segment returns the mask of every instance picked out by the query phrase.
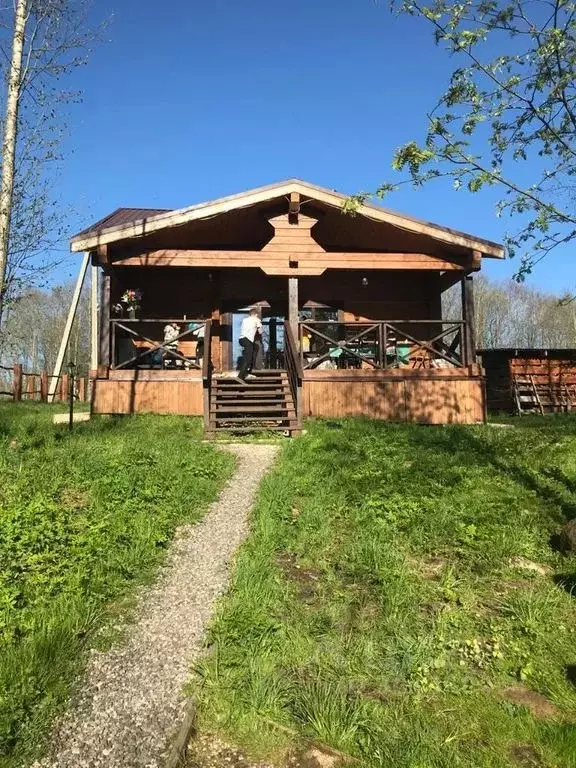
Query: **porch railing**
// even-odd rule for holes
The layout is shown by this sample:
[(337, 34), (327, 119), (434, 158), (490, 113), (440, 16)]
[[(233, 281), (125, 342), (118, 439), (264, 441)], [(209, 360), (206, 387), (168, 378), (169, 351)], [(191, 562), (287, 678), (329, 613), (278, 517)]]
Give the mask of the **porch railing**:
[[(110, 358), (110, 367), (115, 370), (141, 367), (150, 368), (165, 368), (169, 363), (181, 367), (199, 369), (203, 367), (196, 354), (190, 354), (186, 346), (197, 340), (192, 336), (200, 325), (206, 325), (207, 321), (202, 319), (143, 319), (111, 318), (110, 323), (110, 337), (111, 341)], [(163, 335), (163, 327), (172, 322), (187, 328), (171, 340), (158, 339)]]
[[(299, 323), (299, 347), (302, 370), (320, 368), (366, 368), (371, 369), (416, 368), (461, 368), (473, 362), (473, 355), (466, 347), (465, 321), (429, 320), (390, 320), (392, 321), (363, 322), (311, 321)], [(418, 331), (425, 339), (414, 336)]]
[(291, 327), (289, 323), (285, 321), (284, 328), (284, 338), (285, 344), (284, 355), (286, 368), (292, 396), (295, 408), (298, 428), (301, 428), (302, 398), (302, 392), (303, 372), (301, 358), (298, 352), (298, 347)]

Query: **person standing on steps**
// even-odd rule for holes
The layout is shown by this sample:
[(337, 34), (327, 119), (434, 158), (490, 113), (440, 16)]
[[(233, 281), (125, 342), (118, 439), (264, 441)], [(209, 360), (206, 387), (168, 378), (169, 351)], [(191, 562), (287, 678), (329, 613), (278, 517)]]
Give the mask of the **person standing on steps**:
[(262, 334), (263, 328), (259, 313), (256, 308), (252, 308), (247, 316), (242, 320), (239, 341), (243, 353), (240, 363), (238, 377), (240, 381), (244, 382), (252, 369), (254, 354), (254, 343), (257, 334)]

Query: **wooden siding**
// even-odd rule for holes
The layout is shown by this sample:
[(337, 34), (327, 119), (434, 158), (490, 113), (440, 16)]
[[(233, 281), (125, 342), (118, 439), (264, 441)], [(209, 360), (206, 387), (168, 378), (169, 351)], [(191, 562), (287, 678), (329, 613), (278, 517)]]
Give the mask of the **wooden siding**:
[(441, 369), (435, 371), (403, 371), (385, 372), (355, 371), (355, 376), (346, 375), (346, 372), (319, 371), (305, 372), (303, 391), (303, 417), (335, 418), (362, 415), (389, 421), (435, 424), (462, 423), (479, 423), (484, 421), (484, 382), (481, 376), (468, 375), (464, 372)]
[(116, 378), (106, 380), (98, 379), (94, 381), (92, 397), (92, 412), (98, 414), (127, 414), (142, 413), (175, 414), (190, 416), (201, 416), (203, 412), (203, 391), (202, 382), (182, 379), (162, 380), (133, 380)]
[(513, 376), (532, 377), (536, 385), (557, 385), (564, 384), (572, 386), (576, 385), (576, 354), (575, 350), (532, 351), (526, 351), (526, 357), (520, 352), (516, 353), (512, 350), (485, 350), (480, 353), (486, 373), (486, 393), (488, 410), (492, 412), (513, 412), (516, 407), (513, 394)]

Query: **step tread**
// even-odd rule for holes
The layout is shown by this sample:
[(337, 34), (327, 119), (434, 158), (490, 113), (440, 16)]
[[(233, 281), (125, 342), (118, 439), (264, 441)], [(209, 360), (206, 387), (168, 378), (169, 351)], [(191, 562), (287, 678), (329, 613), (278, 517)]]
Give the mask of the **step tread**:
[(288, 405), (291, 407), (295, 407), (292, 398), (286, 398), (282, 396), (267, 399), (253, 398), (215, 399), (210, 401), (210, 406), (213, 407), (219, 406), (223, 407), (234, 406), (277, 406)]
[(228, 423), (244, 423), (249, 422), (255, 424), (273, 422), (291, 422), (293, 417), (285, 416), (279, 416), (275, 417), (271, 415), (259, 418), (253, 416), (247, 415), (245, 416), (237, 416), (233, 417), (221, 416), (211, 417), (211, 423), (215, 423), (218, 424), (223, 422)]
[(295, 410), (291, 407), (286, 405), (279, 405), (275, 406), (224, 406), (211, 411), (215, 414), (230, 413), (283, 413), (293, 411)]

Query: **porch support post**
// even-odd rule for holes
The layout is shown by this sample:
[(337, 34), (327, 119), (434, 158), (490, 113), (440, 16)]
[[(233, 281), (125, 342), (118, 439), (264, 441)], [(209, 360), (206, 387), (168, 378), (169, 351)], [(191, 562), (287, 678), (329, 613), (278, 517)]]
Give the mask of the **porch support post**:
[(461, 283), (462, 289), (462, 316), (465, 323), (464, 335), (465, 365), (472, 365), (476, 360), (476, 343), (475, 320), (475, 314), (473, 290), (473, 278), (471, 275), (463, 276)]
[(98, 349), (99, 345), (98, 340), (98, 265), (95, 256), (92, 257), (91, 272), (91, 359), (90, 368), (96, 376), (98, 365)]
[(298, 311), (298, 306), (299, 302), (298, 295), (298, 277), (288, 277), (288, 321), (292, 331), (295, 340), (298, 341), (298, 322), (299, 318)]
[(110, 357), (110, 316), (111, 294), (111, 276), (109, 271), (106, 267), (102, 275), (101, 286), (100, 317), (99, 342), (99, 366), (98, 373), (99, 377), (107, 378), (109, 368), (111, 364)]

